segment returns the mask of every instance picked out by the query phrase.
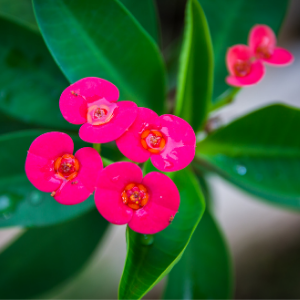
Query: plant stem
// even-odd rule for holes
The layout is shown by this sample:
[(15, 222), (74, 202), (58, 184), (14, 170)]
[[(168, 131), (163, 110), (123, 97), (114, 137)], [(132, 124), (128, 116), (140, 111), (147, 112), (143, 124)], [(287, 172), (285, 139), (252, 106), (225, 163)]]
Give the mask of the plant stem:
[(93, 143), (93, 147), (100, 155), (101, 153), (101, 144), (99, 143), (100, 144), (96, 143)]
[(234, 87), (225, 91), (221, 96), (217, 98), (214, 104), (212, 104), (209, 110), (212, 111), (216, 110), (216, 109), (220, 108), (225, 105), (232, 103), (235, 98), (236, 94), (242, 89), (239, 87)]

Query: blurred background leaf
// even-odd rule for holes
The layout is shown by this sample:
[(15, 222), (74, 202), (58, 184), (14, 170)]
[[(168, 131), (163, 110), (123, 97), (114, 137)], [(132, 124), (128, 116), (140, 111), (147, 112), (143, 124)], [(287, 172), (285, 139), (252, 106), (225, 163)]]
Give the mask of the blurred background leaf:
[(32, 2), (31, 0), (19, 0), (15, 1), (7, 0), (0, 0), (0, 15), (6, 18), (16, 22), (35, 31), (39, 31), (38, 25), (36, 21), (35, 16), (33, 11)]
[(3, 29), (0, 33), (1, 44), (0, 45), (0, 64), (1, 68), (0, 81), (0, 111), (5, 114), (25, 123), (39, 125), (47, 127), (69, 129), (76, 129), (77, 127), (67, 122), (61, 115), (58, 105), (60, 94), (69, 84), (56, 65), (51, 56), (40, 35), (18, 24), (0, 18), (0, 25)]
[(116, 0), (107, 1), (103, 0), (94, 1), (42, 0), (33, 0), (34, 6), (39, 25), (45, 40), (56, 61), (70, 82), (74, 82), (84, 77), (94, 76), (104, 78), (112, 82), (120, 89), (120, 100), (132, 100), (140, 106), (145, 106), (153, 109), (160, 114), (164, 111), (165, 89), (165, 71), (159, 49), (153, 40), (127, 10)]
[(71, 221), (56, 226), (29, 229), (25, 233), (6, 248), (0, 255), (0, 264), (1, 268), (0, 277), (0, 297), (3, 299), (7, 298), (20, 299), (32, 298), (53, 288), (73, 276), (87, 263), (107, 228), (108, 222), (104, 220), (97, 210), (93, 210)]
[(140, 299), (158, 282), (165, 276), (180, 258), (188, 243), (204, 211), (205, 207), (203, 196), (196, 179), (191, 171), (185, 169), (181, 171), (172, 173), (172, 179), (176, 185), (180, 193), (181, 201), (178, 214), (175, 217), (171, 225), (164, 230), (152, 236), (148, 236), (137, 233), (127, 227), (127, 256), (125, 265), (119, 288), (119, 299)]
[[(58, 223), (75, 217), (91, 209), (94, 205), (93, 195), (87, 200), (77, 205), (67, 206), (57, 203), (48, 193), (44, 193), (38, 190), (30, 183), (25, 174), (24, 167), (28, 149), (35, 138), (46, 131), (32, 131), (22, 131), (0, 136), (0, 227), (15, 226), (41, 226)], [(108, 158), (112, 158), (115, 149), (109, 144), (105, 144), (102, 148), (103, 155), (107, 154)], [(75, 151), (83, 147), (90, 146), (90, 144), (84, 142), (77, 137), (72, 136), (75, 146)]]
[(211, 100), (213, 79), (213, 51), (208, 27), (206, 19), (202, 9), (197, 0), (189, 0), (187, 3), (184, 36), (180, 59), (176, 100), (175, 114), (184, 119), (192, 126), (195, 131), (199, 129), (206, 117)]
[(214, 219), (208, 211), (206, 210), (192, 237), (190, 242), (180, 260), (174, 267), (168, 276), (168, 280), (166, 290), (164, 295), (164, 299), (230, 299), (232, 296), (233, 278), (231, 262), (228, 250), (223, 237)]
[(289, 107), (284, 105), (276, 104), (258, 110), (232, 122), (232, 123), (210, 135), (205, 139), (197, 144), (196, 158), (196, 162), (215, 171), (228, 180), (248, 191), (256, 195), (264, 198), (275, 204), (279, 204), (291, 208), (299, 210), (300, 206), (299, 198), (300, 192), (299, 178), (300, 162), (300, 137), (296, 134), (295, 130), (300, 127), (300, 109)]
[(136, 0), (119, 0), (131, 13), (145, 30), (146, 30), (158, 45), (160, 42), (159, 25), (156, 7), (154, 1), (155, 0), (142, 0), (144, 1)]
[(228, 72), (225, 63), (225, 58), (228, 47), (230, 47), (236, 44), (247, 44), (249, 31), (255, 24), (265, 24), (269, 26), (277, 33), (284, 18), (289, 1), (287, 0), (275, 0), (271, 2), (268, 0), (226, 0), (228, 1), (220, 0), (198, 0), (202, 7), (206, 16), (208, 22), (213, 44), (215, 68), (214, 71), (214, 84), (213, 101), (230, 87), (224, 82)]

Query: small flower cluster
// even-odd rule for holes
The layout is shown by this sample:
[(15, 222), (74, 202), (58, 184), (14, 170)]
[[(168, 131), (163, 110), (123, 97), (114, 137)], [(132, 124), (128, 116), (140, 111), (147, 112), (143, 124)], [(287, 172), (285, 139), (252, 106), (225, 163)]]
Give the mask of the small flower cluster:
[[(114, 224), (128, 224), (133, 230), (145, 234), (153, 234), (166, 228), (173, 219), (179, 208), (180, 198), (177, 187), (169, 177), (158, 172), (152, 172), (143, 177), (142, 170), (136, 164), (129, 162), (116, 162), (103, 169), (102, 161), (99, 153), (91, 147), (82, 148), (73, 155), (74, 146), (72, 140), (67, 134), (59, 132), (50, 132), (42, 135), (35, 139), (29, 149), (25, 165), (26, 174), (31, 183), (39, 190), (50, 193), (57, 202), (67, 205), (78, 204), (85, 200), (95, 191), (95, 200), (97, 208), (104, 218)], [(159, 116), (153, 111), (147, 108), (139, 108), (134, 102), (128, 101), (117, 102), (119, 95), (117, 87), (105, 80), (93, 77), (82, 79), (71, 85), (62, 93), (59, 104), (62, 114), (66, 120), (73, 124), (82, 124), (79, 133), (80, 138), (87, 142), (96, 144), (114, 141), (121, 152), (128, 158), (136, 162), (145, 162), (150, 158), (153, 164), (157, 169), (167, 172), (176, 171), (186, 167), (193, 160), (195, 153), (196, 139), (194, 131), (188, 123), (181, 118), (168, 114)]]
[(259, 82), (263, 77), (265, 73), (265, 68), (263, 63), (265, 63), (276, 66), (283, 66), (291, 64), (293, 61), (293, 55), (285, 49), (276, 46), (276, 37), (271, 28), (265, 25), (255, 25), (250, 32), (248, 42), (249, 46), (243, 45), (236, 45), (228, 49), (226, 57), (226, 63), (230, 75), (226, 78), (226, 82), (230, 85), (238, 87), (253, 85)]

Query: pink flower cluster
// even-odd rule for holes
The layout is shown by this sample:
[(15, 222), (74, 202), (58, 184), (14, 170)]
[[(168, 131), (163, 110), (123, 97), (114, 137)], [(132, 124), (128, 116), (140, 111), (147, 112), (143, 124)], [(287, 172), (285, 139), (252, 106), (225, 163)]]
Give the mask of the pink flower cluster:
[[(55, 200), (62, 204), (68, 205), (77, 204), (85, 200), (96, 190), (95, 195), (96, 206), (103, 217), (114, 224), (126, 224), (135, 231), (145, 234), (153, 234), (166, 228), (173, 219), (179, 208), (180, 198), (177, 187), (169, 177), (158, 172), (152, 172), (143, 177), (141, 169), (133, 163), (127, 162), (120, 162), (112, 164), (103, 169), (101, 157), (95, 149), (88, 147), (80, 149), (73, 155), (74, 146), (72, 140), (67, 134), (59, 132), (50, 132), (42, 135), (35, 139), (29, 149), (25, 165), (25, 170), (28, 178), (37, 189), (51, 194)], [(59, 104), (62, 114), (67, 121), (74, 124), (83, 124), (79, 131), (80, 139), (90, 143), (104, 143), (115, 141), (120, 151), (127, 157), (136, 162), (146, 162), (150, 157), (154, 166), (161, 171), (176, 171), (186, 167), (193, 160), (195, 153), (196, 139), (194, 131), (188, 123), (181, 118), (168, 114), (159, 116), (152, 110), (145, 108), (138, 108), (134, 102), (128, 101), (117, 102), (119, 95), (118, 89), (111, 83), (99, 78), (92, 77), (82, 79), (71, 85), (62, 93)]]
[(258, 83), (263, 77), (265, 73), (264, 63), (276, 66), (283, 66), (291, 64), (293, 61), (293, 55), (285, 49), (276, 46), (276, 37), (271, 28), (265, 25), (255, 25), (250, 32), (248, 42), (249, 46), (243, 45), (236, 45), (228, 49), (226, 57), (226, 63), (230, 75), (226, 78), (226, 82), (230, 85), (240, 87), (252, 85)]

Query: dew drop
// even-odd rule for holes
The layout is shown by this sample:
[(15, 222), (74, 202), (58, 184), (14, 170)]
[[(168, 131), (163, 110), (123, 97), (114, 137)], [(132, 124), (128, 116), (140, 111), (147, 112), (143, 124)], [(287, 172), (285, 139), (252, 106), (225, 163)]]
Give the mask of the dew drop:
[(242, 176), (246, 174), (247, 172), (247, 168), (245, 166), (241, 165), (237, 165), (235, 168), (236, 172), (240, 175)]
[(8, 210), (12, 204), (11, 205), (11, 200), (8, 196), (4, 195), (0, 196), (0, 213), (2, 213)]
[(154, 235), (150, 235), (142, 234), (140, 237), (140, 241), (142, 245), (149, 246), (153, 244), (154, 240)]
[(40, 192), (36, 191), (34, 191), (30, 193), (28, 197), (29, 203), (34, 206), (37, 206), (43, 202), (44, 198), (44, 194)]

